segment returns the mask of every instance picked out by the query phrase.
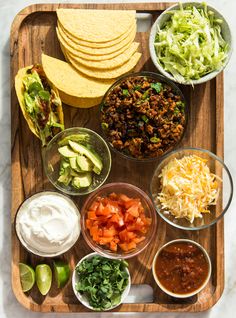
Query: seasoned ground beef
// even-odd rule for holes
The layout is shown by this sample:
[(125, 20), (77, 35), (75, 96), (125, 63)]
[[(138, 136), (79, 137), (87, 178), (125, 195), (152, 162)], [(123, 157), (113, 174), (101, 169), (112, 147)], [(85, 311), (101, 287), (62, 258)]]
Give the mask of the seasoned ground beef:
[(176, 145), (182, 137), (186, 120), (185, 115), (185, 105), (180, 95), (176, 94), (172, 87), (151, 77), (141, 76), (129, 77), (124, 79), (108, 93), (102, 106), (101, 116), (102, 128), (112, 146), (119, 151), (129, 156), (140, 159), (157, 157), (162, 155)]

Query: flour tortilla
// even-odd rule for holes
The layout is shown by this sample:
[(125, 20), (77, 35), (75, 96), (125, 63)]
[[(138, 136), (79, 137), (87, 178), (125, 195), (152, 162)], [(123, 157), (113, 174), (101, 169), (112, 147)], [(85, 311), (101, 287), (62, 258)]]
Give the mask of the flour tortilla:
[[(137, 50), (139, 45), (139, 43), (133, 42), (127, 50), (121, 54), (117, 56), (112, 59), (100, 61), (92, 61), (81, 58), (73, 55), (68, 52), (67, 53), (67, 54), (77, 62), (89, 68), (95, 68), (99, 69), (104, 70), (112, 69), (120, 66), (127, 62), (131, 57)], [(66, 50), (62, 45), (61, 47), (63, 52), (66, 54)]]
[(59, 21), (64, 28), (69, 33), (74, 37), (83, 41), (99, 43), (112, 41), (120, 37), (129, 31), (130, 27), (134, 24), (136, 11), (132, 10), (103, 10), (81, 9), (57, 9), (57, 16)]
[(67, 37), (66, 35), (61, 29), (57, 28), (56, 30), (59, 42), (63, 44), (64, 47), (66, 47), (66, 50), (75, 55), (79, 55), (81, 51), (82, 52), (91, 55), (104, 55), (113, 53), (121, 49), (129, 44), (129, 45), (134, 41), (136, 34), (136, 27), (135, 27), (124, 40), (110, 47), (100, 48), (95, 48), (79, 45), (74, 42)]
[(111, 85), (113, 84), (114, 80), (98, 80), (88, 77), (82, 73), (73, 68), (70, 64), (64, 61), (42, 54), (42, 61), (43, 67), (47, 77), (54, 85), (60, 91), (65, 93), (65, 94), (79, 98), (98, 98), (102, 97)]
[(91, 42), (80, 40), (76, 38), (72, 35), (61, 25), (59, 21), (58, 22), (58, 28), (60, 31), (62, 33), (72, 41), (76, 44), (92, 48), (103, 48), (110, 47), (116, 45), (121, 42), (125, 40), (136, 27), (136, 21), (134, 21), (133, 27), (132, 25), (129, 31), (128, 29), (128, 32), (124, 34), (120, 37), (114, 40), (107, 42), (98, 43), (94, 42)]
[(73, 65), (75, 69), (84, 74), (90, 77), (96, 78), (101, 80), (102, 79), (114, 79), (130, 71), (135, 67), (139, 60), (141, 56), (141, 53), (136, 52), (127, 62), (120, 66), (119, 67), (108, 70), (104, 70), (93, 68), (89, 68), (77, 62), (67, 51), (67, 53), (63, 53), (66, 54), (67, 60)]

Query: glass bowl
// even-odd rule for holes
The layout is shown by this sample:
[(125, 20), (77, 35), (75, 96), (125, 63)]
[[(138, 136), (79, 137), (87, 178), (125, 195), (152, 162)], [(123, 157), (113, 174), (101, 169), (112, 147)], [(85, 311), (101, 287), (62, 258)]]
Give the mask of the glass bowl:
[[(82, 234), (85, 240), (90, 247), (96, 252), (106, 257), (122, 259), (130, 258), (137, 255), (145, 249), (151, 241), (153, 239), (156, 228), (157, 220), (157, 214), (153, 205), (152, 201), (146, 193), (137, 187), (131, 184), (125, 183), (111, 183), (103, 186), (99, 189), (91, 194), (87, 199), (82, 208), (81, 213), (81, 228)], [(143, 241), (137, 244), (136, 248), (127, 252), (122, 251), (118, 248), (118, 252), (113, 252), (104, 246), (102, 246), (93, 241), (92, 237), (90, 235), (89, 231), (86, 227), (86, 221), (87, 213), (91, 205), (96, 199), (98, 196), (105, 197), (111, 193), (124, 194), (132, 198), (139, 198), (144, 208), (146, 217), (153, 219)]]
[[(206, 286), (209, 281), (211, 274), (212, 270), (211, 261), (209, 256), (206, 250), (198, 243), (194, 241), (187, 239), (177, 239), (168, 242), (161, 247), (157, 252), (154, 258), (152, 265), (152, 273), (156, 283), (160, 288), (163, 291), (167, 294), (173, 297), (178, 298), (184, 298), (191, 297), (199, 293)], [(158, 257), (165, 247), (166, 248), (167, 246), (178, 243), (188, 243), (192, 245), (194, 245), (202, 251), (208, 264), (208, 271), (207, 276), (205, 280), (200, 287), (191, 292), (185, 293), (183, 294), (175, 293), (163, 286), (163, 285), (160, 281), (157, 274), (156, 273), (156, 264)]]
[[(46, 148), (43, 148), (42, 153), (44, 168), (45, 173), (51, 183), (59, 190), (67, 194), (72, 195), (84, 195), (90, 193), (100, 187), (106, 180), (110, 172), (111, 166), (111, 156), (109, 148), (106, 143), (101, 136), (92, 130), (86, 128), (78, 127), (75, 127), (64, 130), (55, 136), (48, 144)], [(102, 170), (100, 174), (93, 173), (93, 177), (91, 185), (89, 187), (76, 189), (70, 184), (67, 186), (59, 182), (58, 181), (60, 166), (60, 162), (61, 156), (57, 149), (61, 146), (57, 144), (66, 137), (72, 136), (73, 135), (77, 135), (82, 136), (79, 143), (83, 144), (87, 146), (93, 150), (99, 155), (102, 160), (103, 166)]]
[[(77, 298), (83, 305), (91, 310), (95, 310), (89, 303), (87, 297), (76, 290), (76, 286), (79, 281), (79, 277), (77, 273), (76, 272), (76, 267), (78, 267), (84, 260), (92, 258), (95, 256), (99, 255), (99, 253), (93, 252), (83, 257), (77, 264), (73, 272), (72, 279), (72, 286), (74, 293)], [(117, 307), (124, 302), (129, 293), (131, 285), (131, 279), (130, 274), (128, 268), (125, 269), (128, 275), (128, 284), (123, 292), (119, 303), (107, 309), (102, 310), (104, 311), (109, 311)]]
[[(55, 191), (43, 191), (34, 194), (24, 200), (18, 208), (15, 218), (15, 230), (18, 238), (24, 248), (29, 252), (35, 255), (49, 258), (56, 257), (66, 252), (74, 246), (78, 239), (81, 231), (80, 212), (75, 203), (67, 196)], [(76, 216), (77, 220), (77, 226), (73, 220)], [(62, 233), (64, 228), (68, 233)], [(59, 241), (54, 241), (56, 236)], [(70, 223), (72, 224), (66, 224), (66, 220)]]
[[(108, 144), (113, 151), (126, 159), (129, 159), (134, 161), (143, 163), (148, 162), (152, 162), (157, 160), (167, 153), (176, 148), (183, 138), (187, 127), (189, 109), (185, 98), (182, 92), (178, 86), (173, 82), (167, 78), (159, 74), (152, 72), (142, 71), (144, 72), (130, 73), (120, 77), (108, 90), (104, 96), (100, 106), (100, 122), (101, 134)], [(107, 97), (121, 82), (130, 77), (145, 77), (153, 79), (159, 82), (168, 84), (172, 88), (175, 93), (181, 97), (181, 100), (185, 105), (184, 113), (185, 117), (184, 129), (181, 136), (179, 140), (168, 148), (162, 155), (158, 155), (155, 157), (149, 158), (151, 157), (143, 158), (137, 158), (118, 150), (113, 146), (109, 140), (109, 138), (106, 133), (106, 129), (103, 128), (102, 121), (102, 114), (105, 101)]]
[[(150, 187), (150, 191), (152, 196), (153, 202), (159, 215), (167, 222), (173, 226), (181, 229), (188, 230), (198, 230), (206, 228), (214, 224), (224, 216), (229, 207), (232, 200), (233, 194), (233, 183), (231, 175), (227, 167), (222, 160), (210, 151), (198, 148), (184, 148), (173, 151), (164, 157), (155, 170), (152, 179)], [(167, 208), (162, 208), (160, 201), (157, 197), (161, 190), (160, 175), (162, 170), (171, 160), (175, 159), (180, 159), (185, 156), (189, 156), (191, 155), (198, 156), (206, 160), (207, 165), (210, 169), (210, 172), (218, 176), (222, 181), (218, 182), (219, 195), (215, 205), (207, 206), (211, 213), (202, 213), (202, 218), (199, 217), (194, 219), (192, 223), (188, 220), (184, 218), (176, 218), (169, 212)]]
[[(231, 31), (229, 25), (221, 13), (211, 6), (207, 4), (208, 11), (214, 12), (216, 18), (222, 20), (221, 28), (223, 37), (228, 44), (229, 48), (228, 55), (225, 61), (223, 66), (218, 70), (213, 71), (203, 76), (199, 79), (188, 81), (187, 80), (181, 81), (177, 81), (172, 74), (166, 71), (161, 63), (157, 60), (157, 56), (155, 50), (154, 44), (156, 36), (157, 30), (159, 28), (161, 29), (164, 24), (170, 19), (169, 11), (177, 10), (181, 7), (179, 3), (171, 6), (163, 12), (161, 13), (152, 26), (150, 33), (149, 40), (149, 49), (151, 58), (153, 63), (159, 72), (169, 79), (180, 84), (189, 85), (195, 85), (203, 83), (208, 81), (216, 77), (227, 65), (231, 57), (232, 53), (232, 38)], [(188, 6), (203, 7), (205, 3), (199, 2), (186, 2), (181, 4), (181, 6), (184, 7)]]

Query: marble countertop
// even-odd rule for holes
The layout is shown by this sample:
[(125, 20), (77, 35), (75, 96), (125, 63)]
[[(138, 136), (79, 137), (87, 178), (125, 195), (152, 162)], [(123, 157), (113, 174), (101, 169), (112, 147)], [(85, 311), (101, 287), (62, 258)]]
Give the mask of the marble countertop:
[[(127, 2), (122, 0), (114, 1), (85, 1), (51, 1), (43, 0), (39, 1), (17, 0), (0, 0), (0, 48), (1, 52), (0, 59), (0, 143), (1, 147), (0, 156), (0, 261), (0, 317), (3, 318), (26, 318), (31, 317), (40, 318), (44, 317), (53, 318), (78, 317), (78, 314), (59, 314), (53, 313), (49, 314), (35, 313), (29, 311), (23, 308), (17, 301), (11, 289), (11, 277), (10, 270), (11, 253), (10, 230), (10, 138), (10, 95), (9, 72), (10, 55), (9, 50), (9, 34), (12, 21), (15, 15), (23, 8), (33, 3), (72, 2)], [(221, 298), (215, 306), (210, 310), (204, 313), (192, 314), (188, 313), (184, 314), (124, 314), (93, 314), (93, 317), (101, 317), (120, 316), (129, 317), (133, 316), (138, 317), (161, 317), (175, 318), (179, 317), (212, 318), (219, 317), (230, 318), (236, 313), (236, 277), (235, 273), (236, 255), (236, 242), (234, 237), (236, 230), (236, 223), (234, 213), (236, 209), (236, 199), (234, 198), (231, 206), (225, 218), (225, 289)], [(225, 161), (232, 173), (234, 180), (236, 180), (236, 109), (235, 105), (236, 95), (235, 77), (236, 71), (236, 57), (234, 53), (225, 72)], [(229, 23), (233, 32), (234, 43), (236, 43), (236, 21), (235, 17), (236, 7), (236, 1), (232, 0), (209, 0), (208, 3), (216, 7), (225, 16)], [(80, 314), (84, 317), (91, 317), (91, 314)], [(138, 0), (129, 2), (145, 2), (145, 0), (137, 1)]]

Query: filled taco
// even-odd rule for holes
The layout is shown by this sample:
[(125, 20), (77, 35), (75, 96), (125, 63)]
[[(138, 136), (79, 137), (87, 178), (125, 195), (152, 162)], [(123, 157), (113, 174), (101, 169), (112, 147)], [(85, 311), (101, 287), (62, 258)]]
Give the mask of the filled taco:
[(64, 130), (64, 119), (62, 105), (57, 89), (50, 84), (45, 74), (41, 65), (35, 64), (19, 70), (15, 78), (15, 86), (16, 92), (21, 109), (30, 129), (37, 137), (41, 139), (43, 147), (52, 139), (52, 137), (62, 130)]

